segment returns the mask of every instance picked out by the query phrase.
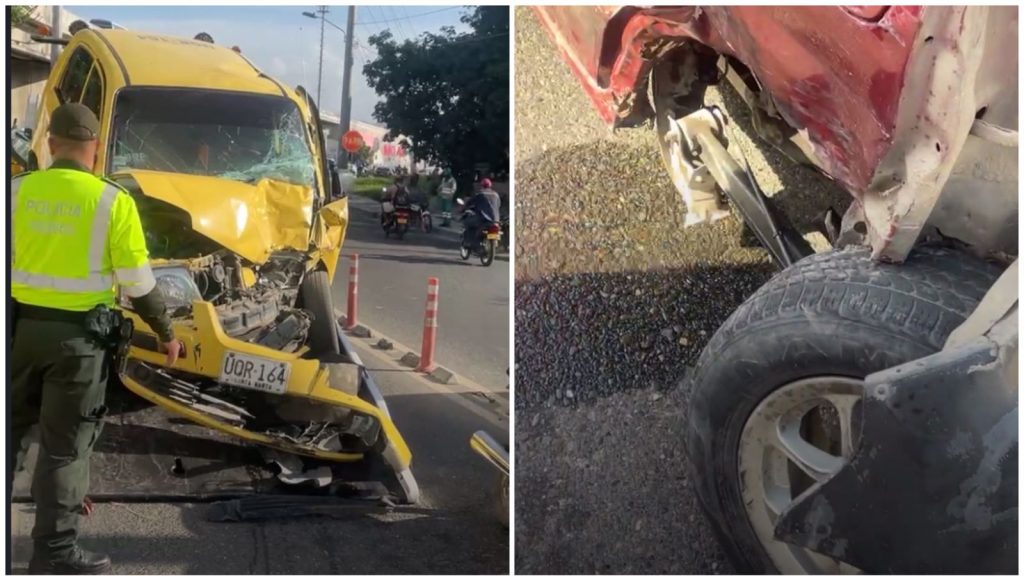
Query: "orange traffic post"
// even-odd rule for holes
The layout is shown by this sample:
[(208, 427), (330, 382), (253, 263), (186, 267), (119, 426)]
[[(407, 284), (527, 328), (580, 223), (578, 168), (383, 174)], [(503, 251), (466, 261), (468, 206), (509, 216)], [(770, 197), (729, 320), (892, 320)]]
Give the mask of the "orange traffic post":
[(354, 254), (349, 257), (351, 261), (349, 275), (347, 304), (346, 321), (344, 327), (346, 329), (352, 329), (356, 327), (357, 323), (357, 306), (358, 284), (358, 270), (359, 258), (358, 254)]
[(437, 321), (439, 280), (432, 276), (428, 281), (428, 286), (426, 306), (420, 361), (416, 370), (422, 372), (431, 372), (434, 368), (434, 356), (438, 323)]

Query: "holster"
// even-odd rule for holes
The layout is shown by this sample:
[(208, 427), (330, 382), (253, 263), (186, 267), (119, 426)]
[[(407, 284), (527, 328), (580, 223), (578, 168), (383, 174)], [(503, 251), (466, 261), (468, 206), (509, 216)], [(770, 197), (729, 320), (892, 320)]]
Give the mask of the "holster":
[(122, 372), (126, 363), (134, 327), (132, 320), (124, 317), (120, 311), (111, 309), (103, 305), (98, 305), (85, 314), (85, 331), (92, 336), (110, 353), (113, 364), (118, 373)]

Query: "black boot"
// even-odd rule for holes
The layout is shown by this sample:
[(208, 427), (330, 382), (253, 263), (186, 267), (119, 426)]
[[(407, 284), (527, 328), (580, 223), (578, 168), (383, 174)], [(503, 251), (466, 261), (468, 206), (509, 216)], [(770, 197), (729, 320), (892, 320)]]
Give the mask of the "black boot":
[(64, 575), (81, 574), (103, 574), (110, 568), (111, 564), (109, 556), (105, 554), (90, 552), (76, 546), (74, 550), (67, 556), (61, 559), (45, 560), (34, 557), (28, 564), (28, 574), (60, 574)]

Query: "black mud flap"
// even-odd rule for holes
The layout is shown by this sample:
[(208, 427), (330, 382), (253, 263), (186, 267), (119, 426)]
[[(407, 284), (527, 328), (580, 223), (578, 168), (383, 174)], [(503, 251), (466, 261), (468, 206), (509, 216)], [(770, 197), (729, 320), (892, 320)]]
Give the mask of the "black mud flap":
[(869, 376), (863, 407), (863, 423), (860, 446), (854, 458), (831, 479), (800, 497), (782, 516), (776, 527), (776, 538), (841, 560), (870, 573), (1018, 573), (1018, 446), (1017, 339), (1015, 318), (1012, 338), (1000, 343), (984, 338)]

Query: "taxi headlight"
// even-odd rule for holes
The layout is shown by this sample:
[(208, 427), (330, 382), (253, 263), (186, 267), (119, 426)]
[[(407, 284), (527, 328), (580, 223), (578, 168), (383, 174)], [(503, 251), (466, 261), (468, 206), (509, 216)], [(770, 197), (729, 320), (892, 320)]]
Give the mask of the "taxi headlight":
[[(190, 273), (186, 268), (178, 266), (153, 268), (153, 273), (156, 280), (156, 288), (160, 291), (169, 313), (173, 315), (183, 311), (191, 311), (192, 301), (202, 299), (200, 292)], [(132, 310), (130, 299), (122, 291), (119, 298), (121, 307)]]

